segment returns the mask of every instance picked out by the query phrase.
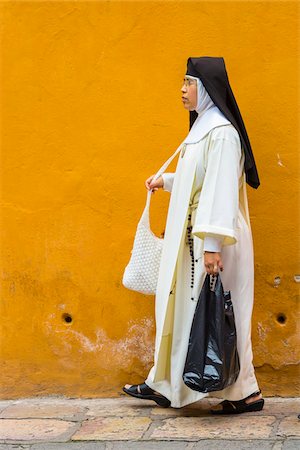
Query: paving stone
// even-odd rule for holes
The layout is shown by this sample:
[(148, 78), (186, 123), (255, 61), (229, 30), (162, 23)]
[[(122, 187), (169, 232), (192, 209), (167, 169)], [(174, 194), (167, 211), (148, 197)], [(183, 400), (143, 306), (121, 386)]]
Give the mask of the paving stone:
[(295, 414), (300, 414), (300, 408), (299, 399), (295, 398), (296, 399), (280, 399), (272, 397), (264, 398), (265, 400), (264, 407), (262, 411), (254, 412), (250, 414), (269, 415), (278, 415), (282, 414), (286, 415)]
[(300, 442), (299, 440), (287, 439), (289, 440), (284, 441), (283, 445), (282, 450), (299, 450), (300, 448)]
[(102, 405), (108, 407), (109, 405), (113, 406), (117, 405), (124, 406), (129, 405), (144, 406), (151, 407), (154, 403), (153, 401), (134, 398), (124, 394), (124, 395), (117, 398), (92, 398), (68, 399), (64, 402), (69, 404), (86, 407), (94, 407)]
[(173, 442), (175, 441), (167, 442), (149, 442), (140, 440), (136, 442), (117, 442), (113, 443), (113, 445), (108, 447), (109, 449), (114, 450), (170, 450), (186, 450), (191, 449), (189, 442)]
[(81, 428), (72, 436), (72, 440), (127, 440), (140, 439), (151, 423), (151, 419), (147, 417), (101, 417), (99, 418), (85, 420), (82, 424)]
[(272, 450), (282, 450), (282, 441), (280, 440), (281, 441), (277, 441), (275, 442), (273, 448), (272, 446)]
[(91, 406), (87, 407), (86, 416), (91, 416), (95, 417), (100, 416), (104, 417), (111, 416), (119, 417), (128, 416), (148, 416), (151, 412), (152, 408), (149, 404), (145, 405), (141, 405), (141, 403), (135, 402), (131, 402), (131, 404), (118, 405), (118, 403), (112, 404), (103, 404)]
[(1, 412), (6, 408), (14, 404), (14, 401), (12, 400), (1, 400), (0, 403), (0, 412)]
[(15, 404), (7, 407), (5, 410), (0, 413), (0, 418), (59, 418), (69, 420), (75, 419), (77, 417), (82, 415), (86, 410), (86, 408), (73, 405), (65, 404), (42, 403), (35, 402), (35, 403), (22, 402), (22, 403)]
[[(147, 415), (155, 403), (153, 401), (147, 400), (138, 399), (131, 397), (127, 396), (125, 397), (116, 398), (112, 398), (80, 399), (69, 399), (66, 401), (64, 401), (64, 404), (75, 406), (89, 410), (93, 410), (97, 411), (97, 416), (99, 410), (107, 411), (108, 413), (113, 412), (115, 408), (125, 408), (132, 409), (131, 415), (134, 415), (134, 410), (137, 408), (141, 409), (144, 414), (145, 410)], [(58, 402), (55, 403), (58, 404)]]
[(54, 419), (0, 419), (0, 440), (12, 440), (16, 441), (20, 440), (24, 441), (43, 440), (49, 440), (60, 437), (67, 432), (75, 431), (78, 425), (71, 422)]
[[(300, 437), (300, 421), (297, 417), (296, 415), (292, 416), (291, 416), (283, 418), (280, 423), (279, 426), (278, 430), (277, 435), (282, 436), (287, 436), (287, 437), (291, 436), (295, 436)], [(299, 442), (299, 450), (300, 448), (300, 440)]]
[(26, 450), (30, 449), (30, 445), (28, 444), (0, 444), (0, 450)]
[(185, 407), (181, 408), (164, 408), (156, 407), (152, 408), (151, 413), (152, 417), (156, 419), (161, 419), (165, 417), (197, 417), (201, 416), (212, 417), (211, 413), (209, 411), (209, 407), (203, 405), (196, 408)]
[(201, 400), (203, 401), (199, 401), (181, 408), (162, 408), (157, 406), (151, 407), (151, 415), (157, 418), (183, 416), (187, 416), (188, 417), (193, 416), (197, 417), (200, 416), (211, 416), (209, 410), (213, 403), (213, 402), (206, 399)]
[(100, 442), (69, 442), (65, 443), (50, 443), (40, 444), (42, 443), (32, 445), (30, 449), (31, 450), (104, 450), (108, 447), (106, 447), (106, 443)]
[[(200, 416), (211, 416), (209, 411), (210, 407), (219, 402), (208, 402), (205, 398), (202, 402), (200, 401), (182, 408), (166, 408), (154, 407), (150, 410), (152, 415), (158, 417), (163, 417), (184, 416), (188, 417), (193, 416), (197, 417)], [(262, 415), (274, 416), (298, 414), (300, 410), (299, 402), (296, 398), (295, 401), (285, 401), (286, 399), (278, 401), (268, 398), (265, 402), (263, 410), (254, 412), (250, 412), (252, 416), (257, 415), (261, 416)]]
[(191, 450), (259, 450), (257, 449), (264, 450), (274, 450), (274, 444), (277, 442), (273, 440), (258, 440), (254, 439), (248, 440), (235, 440), (237, 441), (229, 440), (220, 440), (213, 439), (209, 440), (202, 440), (194, 444)]
[[(39, 397), (0, 401), (0, 440), (0, 450), (22, 449), (27, 450), (131, 450), (154, 450), (158, 449), (173, 450), (244, 450), (300, 450), (299, 428), (300, 422), (297, 416), (300, 412), (299, 399), (294, 398), (265, 397), (265, 408), (261, 411), (235, 416), (213, 417), (209, 412), (209, 408), (220, 401), (220, 398), (207, 397), (183, 408), (161, 408), (151, 401), (136, 399), (125, 395), (117, 398), (95, 398), (91, 399), (67, 398), (61, 396)], [(44, 433), (44, 437), (36, 437), (44, 430), (35, 428), (39, 423), (47, 426), (54, 422), (61, 424), (69, 422), (71, 427), (61, 430), (56, 428)], [(14, 430), (13, 438), (9, 437), (5, 444), (1, 435), (2, 425), (5, 421)], [(26, 434), (25, 439), (16, 437), (17, 430)], [(27, 423), (27, 427), (20, 431), (20, 424)], [(78, 431), (79, 424), (74, 422), (85, 420)], [(88, 437), (79, 434), (86, 429)], [(277, 433), (276, 417), (280, 419)], [(71, 442), (67, 440), (73, 435)]]
[(230, 416), (218, 417), (179, 417), (162, 420), (162, 425), (157, 426), (152, 432), (149, 439), (182, 439), (195, 440), (203, 438), (231, 439), (239, 439), (241, 435), (246, 439), (268, 439), (272, 430), (272, 424), (275, 422), (276, 418), (272, 416), (268, 416), (254, 417), (244, 412), (244, 417), (234, 417)]

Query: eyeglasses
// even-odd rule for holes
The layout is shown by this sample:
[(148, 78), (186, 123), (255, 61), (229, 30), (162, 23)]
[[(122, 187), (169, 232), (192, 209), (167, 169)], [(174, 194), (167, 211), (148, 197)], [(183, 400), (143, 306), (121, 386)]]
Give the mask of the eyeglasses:
[(196, 85), (197, 84), (197, 80), (190, 78), (185, 77), (183, 80), (184, 85), (187, 87), (188, 87), (192, 85)]

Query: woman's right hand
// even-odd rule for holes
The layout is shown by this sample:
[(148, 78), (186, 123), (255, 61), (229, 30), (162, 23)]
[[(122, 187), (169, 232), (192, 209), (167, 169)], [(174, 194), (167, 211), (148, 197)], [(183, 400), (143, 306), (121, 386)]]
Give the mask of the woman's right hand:
[(159, 176), (156, 180), (152, 181), (153, 178), (155, 174), (153, 174), (145, 181), (145, 185), (148, 190), (152, 189), (153, 190), (152, 193), (154, 194), (156, 190), (160, 189), (158, 188), (163, 188), (164, 184), (163, 177), (161, 176)]

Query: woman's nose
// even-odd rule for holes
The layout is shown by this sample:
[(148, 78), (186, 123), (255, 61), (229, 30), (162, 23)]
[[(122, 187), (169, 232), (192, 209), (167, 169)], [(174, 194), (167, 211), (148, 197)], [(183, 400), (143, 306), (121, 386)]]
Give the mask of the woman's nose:
[(181, 89), (182, 92), (186, 92), (186, 87), (184, 83)]

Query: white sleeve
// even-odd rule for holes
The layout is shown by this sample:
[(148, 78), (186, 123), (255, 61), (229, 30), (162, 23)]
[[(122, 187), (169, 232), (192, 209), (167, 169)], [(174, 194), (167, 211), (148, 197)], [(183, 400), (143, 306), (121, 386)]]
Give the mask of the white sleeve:
[(170, 192), (172, 191), (173, 184), (175, 173), (163, 173), (162, 176), (164, 182), (163, 189), (164, 190)]
[(207, 234), (204, 238), (203, 252), (204, 251), (217, 252), (221, 252), (223, 240), (225, 238), (222, 236), (215, 235), (215, 237), (207, 236)]
[(236, 230), (239, 205), (239, 181), (241, 169), (241, 165), (242, 149), (238, 134), (237, 137), (224, 137), (218, 136), (213, 138), (209, 146), (204, 180), (200, 194), (192, 232), (196, 236), (203, 239), (207, 236), (214, 237), (223, 237), (222, 245), (228, 245), (235, 244), (237, 240)]

